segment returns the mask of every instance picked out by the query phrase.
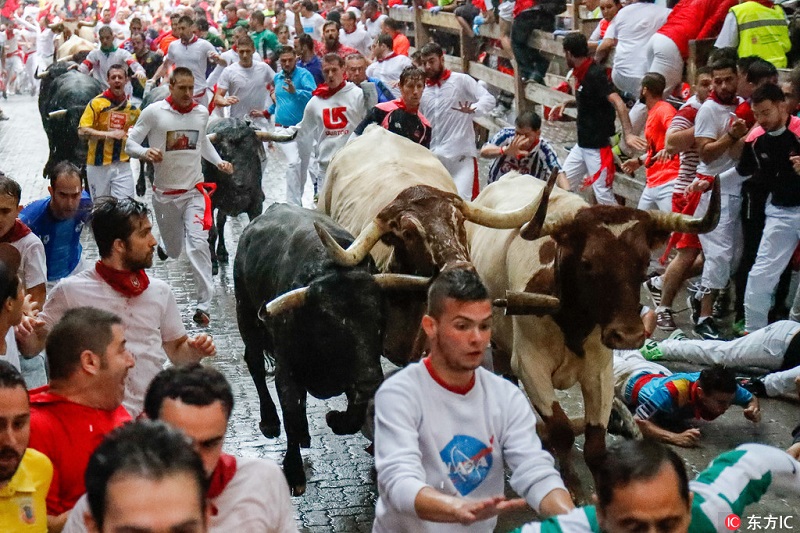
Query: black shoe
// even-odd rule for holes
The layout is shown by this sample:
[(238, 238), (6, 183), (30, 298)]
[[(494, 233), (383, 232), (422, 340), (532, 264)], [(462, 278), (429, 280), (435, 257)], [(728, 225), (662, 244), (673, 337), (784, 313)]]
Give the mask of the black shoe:
[(662, 294), (662, 289), (657, 287), (654, 283), (655, 276), (646, 280), (643, 285), (646, 290), (650, 295), (653, 302), (656, 307), (660, 306), (661, 302)]
[(730, 284), (727, 285), (720, 293), (715, 300), (714, 305), (713, 303), (712, 318), (719, 319), (723, 318), (729, 314), (731, 305)]
[(752, 377), (738, 377), (737, 380), (738, 384), (752, 394), (758, 397), (766, 397), (767, 394), (764, 382), (760, 378)]
[(705, 340), (725, 340), (717, 327), (713, 318), (709, 317), (704, 317), (701, 322), (694, 327), (695, 333)]
[(165, 261), (168, 259), (168, 256), (164, 249), (159, 245), (157, 247), (157, 254), (160, 260)]
[(202, 326), (208, 326), (210, 322), (210, 315), (206, 312), (202, 310), (198, 309), (193, 317), (193, 321), (198, 324)]
[(701, 303), (691, 292), (687, 298), (687, 304), (691, 311), (691, 319), (693, 324), (697, 325), (701, 310)]

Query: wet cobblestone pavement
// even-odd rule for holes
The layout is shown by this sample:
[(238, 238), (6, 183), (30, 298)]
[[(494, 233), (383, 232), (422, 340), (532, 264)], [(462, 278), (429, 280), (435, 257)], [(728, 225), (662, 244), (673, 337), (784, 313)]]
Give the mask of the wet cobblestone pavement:
[[(370, 532), (377, 497), (372, 458), (363, 450), (369, 442), (360, 435), (346, 437), (334, 436), (323, 420), (325, 413), (332, 408), (344, 409), (344, 396), (323, 402), (309, 397), (308, 408), (311, 449), (302, 450), (308, 481), (306, 495), (293, 499), (298, 526), (306, 532)], [(265, 457), (280, 462), (285, 448), (285, 437), (272, 440), (265, 439), (258, 429), (258, 403), (256, 393), (242, 358), (243, 346), (236, 324), (231, 263), (221, 267), (220, 275), (214, 279), (216, 292), (211, 312), (211, 326), (204, 330), (213, 334), (219, 354), (208, 362), (222, 371), (232, 384), (236, 402), (225, 446), (227, 452), (250, 457)], [(0, 168), (23, 185), (23, 204), (47, 195), (47, 183), (40, 174), (47, 157), (47, 146), (34, 99), (27, 96), (11, 96), (0, 104), (12, 120), (0, 123)], [(702, 426), (703, 446), (693, 450), (680, 450), (693, 474), (705, 467), (714, 456), (743, 442), (756, 441), (783, 447), (789, 444), (791, 428), (800, 421), (799, 404), (769, 399), (761, 404), (765, 419), (756, 426), (742, 418), (741, 409), (735, 408), (713, 423)], [(156, 259), (151, 275), (168, 281), (173, 289), (190, 335), (201, 330), (190, 320), (193, 313), (192, 284), (188, 261), (181, 259), (163, 262)], [(284, 198), (283, 167), (279, 150), (271, 150), (263, 184), (268, 204)], [(747, 513), (761, 516), (795, 514), (795, 524), (800, 518), (800, 502), (787, 500), (768, 495), (761, 503), (750, 508)], [(238, 237), (248, 220), (244, 217), (230, 221), (226, 228), (226, 237), (232, 259)], [(578, 389), (562, 393), (564, 407), (572, 417), (582, 413), (582, 401)], [(569, 127), (550, 125), (546, 136), (562, 143), (574, 143), (574, 133)], [(532, 511), (503, 518), (497, 531), (507, 531), (533, 517)], [(89, 235), (84, 235), (85, 253), (90, 260), (97, 259), (96, 249)], [(679, 325), (688, 331), (688, 312), (677, 314)], [(307, 186), (306, 199), (311, 200), (311, 190)], [(273, 398), (277, 399), (274, 386), (270, 384)], [(386, 371), (393, 367), (385, 363)]]

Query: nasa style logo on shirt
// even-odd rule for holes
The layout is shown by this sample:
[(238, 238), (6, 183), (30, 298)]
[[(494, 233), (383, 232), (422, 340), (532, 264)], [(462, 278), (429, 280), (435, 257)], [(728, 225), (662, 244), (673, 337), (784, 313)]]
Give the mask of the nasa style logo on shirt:
[(492, 466), (493, 460), (492, 454), (494, 437), (490, 438), (490, 446), (486, 445), (476, 438), (465, 435), (457, 435), (440, 451), (440, 457), (448, 468), (448, 474), (451, 481), (461, 495), (465, 496), (477, 488), (487, 476)]

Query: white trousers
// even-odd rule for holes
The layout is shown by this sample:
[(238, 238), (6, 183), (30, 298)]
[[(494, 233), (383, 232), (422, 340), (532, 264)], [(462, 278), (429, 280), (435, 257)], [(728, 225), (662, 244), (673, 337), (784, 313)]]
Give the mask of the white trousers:
[[(570, 190), (577, 193), (582, 187), (583, 180), (588, 176), (592, 176), (600, 170), (601, 166), (600, 149), (582, 148), (576, 144), (570, 151), (562, 167), (570, 184)], [(618, 205), (611, 187), (606, 185), (606, 176), (607, 172), (603, 171), (600, 176), (592, 185), (596, 199), (599, 204), (610, 205)]]
[(744, 302), (746, 325), (746, 330), (752, 332), (767, 325), (768, 321), (768, 313), (771, 306), (774, 291), (780, 276), (787, 266), (800, 239), (800, 207), (776, 207), (769, 201), (765, 209), (766, 221), (755, 263), (749, 273)]
[(306, 174), (300, 172), (301, 169), (300, 158), (296, 142), (292, 141), (284, 143), (276, 143), (276, 146), (280, 149), (286, 160), (287, 169), (285, 174), (286, 186), (286, 203), (299, 206), (302, 206), (302, 197), (305, 186), (306, 178)]
[(622, 75), (618, 73), (617, 69), (612, 69), (611, 77), (613, 85), (623, 92), (627, 93), (635, 98), (639, 97), (641, 86), (641, 78), (634, 78)]
[(620, 399), (625, 400), (625, 391), (628, 381), (633, 377), (643, 373), (672, 375), (672, 372), (660, 364), (646, 360), (642, 355), (639, 350), (613, 350), (613, 371), (615, 386), (615, 393)]
[(654, 72), (662, 74), (666, 81), (665, 96), (671, 94), (674, 89), (682, 80), (684, 63), (683, 59), (677, 46), (673, 40), (662, 34), (656, 33), (650, 39), (647, 45), (647, 62), (649, 65), (648, 72)]
[(472, 200), (473, 185), (477, 177), (477, 158), (468, 156), (461, 156), (453, 158), (448, 158), (441, 156), (437, 156), (440, 161), (450, 174), (454, 181), (459, 194), (465, 200)]
[[(800, 323), (785, 320), (773, 323), (746, 336), (730, 341), (702, 340), (664, 340), (659, 345), (666, 360), (686, 362), (710, 366), (717, 364), (732, 368), (746, 368), (755, 367), (771, 370), (781, 369), (787, 349), (794, 336), (800, 331)], [(768, 395), (792, 394), (797, 391), (794, 381), (800, 374), (800, 366), (785, 371), (768, 374), (764, 380)]]
[[(742, 232), (741, 227), (741, 197), (725, 194), (721, 194), (720, 218), (717, 227), (712, 231), (698, 236), (701, 243), (705, 258), (702, 276), (702, 285), (709, 289), (717, 290), (725, 288), (741, 253)], [(707, 210), (711, 195), (703, 195), (695, 215), (702, 216)]]
[(91, 165), (86, 166), (87, 179), (89, 186), (89, 190), (92, 200), (95, 201), (100, 197), (109, 196), (119, 199), (134, 197), (134, 182), (130, 162), (115, 162), (108, 165), (99, 166)]
[[(632, 134), (643, 137), (646, 125), (648, 110), (645, 104), (637, 100), (629, 112), (629, 117), (632, 128)], [(621, 140), (621, 145), (625, 148), (626, 153), (633, 154), (632, 150), (624, 142), (624, 135)]]
[[(674, 187), (674, 181), (671, 181), (654, 187), (645, 187), (639, 200), (638, 209), (643, 210), (657, 210), (665, 212), (672, 212), (672, 199)], [(663, 273), (666, 268), (661, 264), (660, 259), (664, 252), (666, 247), (666, 243), (656, 249), (652, 250), (649, 271)]]
[(182, 194), (167, 195), (155, 189), (153, 196), (153, 208), (161, 239), (161, 243), (167, 255), (172, 258), (179, 257), (185, 245), (188, 259), (190, 263), (196, 290), (197, 310), (209, 311), (213, 290), (212, 265), (208, 237), (208, 231), (203, 229), (203, 219), (205, 212), (205, 201), (203, 196), (196, 188)]

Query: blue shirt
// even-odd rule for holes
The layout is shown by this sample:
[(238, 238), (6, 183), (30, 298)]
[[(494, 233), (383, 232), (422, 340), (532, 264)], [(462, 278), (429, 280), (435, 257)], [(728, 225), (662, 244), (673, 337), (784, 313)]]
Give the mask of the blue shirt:
[[(515, 170), (532, 176), (545, 181), (549, 178), (549, 174), (555, 169), (561, 170), (561, 166), (555, 151), (546, 140), (540, 137), (539, 143), (529, 151), (529, 154), (521, 158), (502, 155), (495, 159), (490, 167), (488, 183), (493, 183), (507, 173)], [(507, 127), (498, 131), (488, 143), (500, 147), (508, 147), (516, 134), (516, 129), (512, 127)]]
[(80, 262), (82, 251), (80, 240), (81, 232), (90, 215), (92, 204), (88, 193), (83, 191), (77, 213), (74, 218), (66, 220), (58, 220), (53, 217), (49, 209), (51, 198), (49, 197), (32, 202), (23, 209), (19, 217), (43, 243), (46, 255), (47, 277), (48, 281), (57, 281), (69, 275)]
[(319, 56), (313, 55), (310, 61), (306, 63), (300, 58), (297, 59), (297, 66), (301, 67), (307, 70), (312, 74), (315, 81), (317, 85), (322, 84), (324, 80), (322, 72), (322, 65)]
[(285, 127), (297, 125), (302, 119), (305, 107), (312, 96), (312, 92), (316, 89), (316, 84), (312, 75), (308, 70), (296, 67), (291, 77), (295, 90), (294, 95), (285, 90), (286, 76), (284, 71), (279, 72), (274, 78), (276, 104), (274, 102), (267, 112), (275, 115), (275, 123)]
[(374, 77), (372, 78), (367, 78), (367, 82), (368, 81), (376, 85), (378, 96), (378, 103), (382, 103), (394, 100), (396, 98), (389, 88), (379, 79)]

